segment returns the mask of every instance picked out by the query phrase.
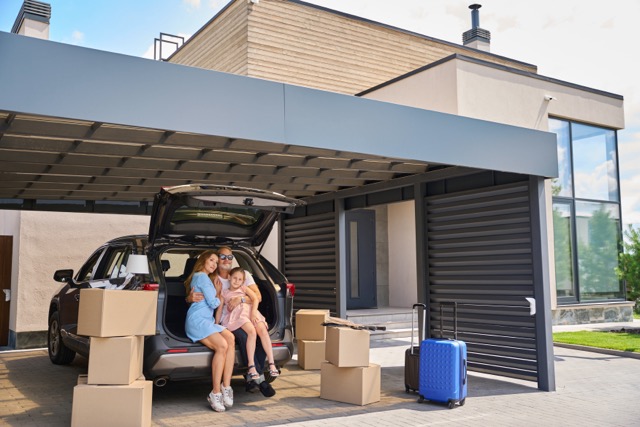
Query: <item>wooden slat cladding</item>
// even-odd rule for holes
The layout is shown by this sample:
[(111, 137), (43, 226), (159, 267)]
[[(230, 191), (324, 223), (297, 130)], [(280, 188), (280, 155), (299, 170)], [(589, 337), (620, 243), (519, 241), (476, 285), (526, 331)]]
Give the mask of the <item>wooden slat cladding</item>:
[(349, 94), (354, 94), (456, 53), (535, 73), (535, 67), (453, 44), (449, 44), (324, 10), (283, 0), (263, 0), (256, 4), (247, 4), (246, 0), (237, 0), (182, 47), (169, 61), (177, 63)]
[(248, 53), (247, 29), (248, 23), (247, 18), (249, 11), (247, 1), (235, 1), (215, 19), (194, 36), (179, 50), (170, 58), (169, 62), (196, 67), (243, 75), (247, 75)]
[[(458, 337), (468, 343), (468, 369), (536, 381), (538, 377), (536, 359), (535, 320), (529, 313), (529, 305), (525, 298), (534, 296), (531, 224), (528, 180), (516, 183), (434, 196), (426, 197), (428, 278), (428, 295), (430, 307), (430, 331), (432, 336), (440, 336), (440, 302), (458, 301)], [(445, 337), (453, 337), (452, 309), (447, 308), (442, 322)]]
[(335, 218), (333, 212), (324, 214), (293, 218), (285, 218), (283, 222), (284, 232), (284, 266), (283, 271), (289, 281), (296, 285), (296, 294), (294, 300), (294, 309), (308, 308), (327, 309), (335, 313), (336, 307), (336, 286), (337, 282), (336, 255), (336, 237)]

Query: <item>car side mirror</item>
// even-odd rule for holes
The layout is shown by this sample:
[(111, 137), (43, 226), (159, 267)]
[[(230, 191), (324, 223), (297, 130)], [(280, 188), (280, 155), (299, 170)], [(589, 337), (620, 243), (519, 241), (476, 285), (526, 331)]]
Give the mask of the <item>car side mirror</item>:
[(73, 270), (71, 269), (61, 269), (63, 270), (58, 270), (54, 273), (53, 277), (55, 281), (65, 283), (70, 283), (72, 282), (73, 274)]

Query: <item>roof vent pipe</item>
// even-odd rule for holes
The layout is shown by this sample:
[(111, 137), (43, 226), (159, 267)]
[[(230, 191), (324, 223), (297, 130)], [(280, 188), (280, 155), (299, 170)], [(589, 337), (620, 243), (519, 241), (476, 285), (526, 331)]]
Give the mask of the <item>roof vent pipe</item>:
[(472, 29), (480, 28), (479, 27), (480, 25), (479, 12), (478, 10), (482, 7), (480, 4), (473, 4), (469, 6), (469, 9), (472, 9), (471, 15), (472, 19)]
[(463, 33), (463, 44), (465, 46), (489, 52), (490, 50), (490, 31), (480, 28), (479, 8), (483, 7), (479, 4), (473, 4), (468, 7), (471, 9), (472, 27), (471, 29)]

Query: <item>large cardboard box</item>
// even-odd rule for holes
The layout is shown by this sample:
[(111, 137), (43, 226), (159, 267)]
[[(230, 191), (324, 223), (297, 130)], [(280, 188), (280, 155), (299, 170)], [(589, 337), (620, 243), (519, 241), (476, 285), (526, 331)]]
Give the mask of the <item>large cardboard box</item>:
[(321, 365), (325, 360), (325, 341), (319, 341), (297, 340), (298, 360), (298, 364), (302, 369), (309, 370), (320, 369)]
[(347, 327), (327, 327), (326, 351), (325, 356), (327, 361), (338, 367), (350, 367), (369, 366), (370, 335), (369, 331), (352, 329)]
[(95, 337), (111, 337), (141, 335), (155, 335), (156, 328), (157, 292), (147, 291), (88, 289), (81, 289), (80, 294), (77, 334)]
[(130, 426), (150, 426), (152, 411), (152, 390), (153, 386), (151, 381), (138, 380), (129, 385), (97, 385), (79, 384), (74, 387), (72, 410), (71, 427), (82, 427), (89, 426), (95, 427)]
[(90, 351), (88, 365), (88, 372), (87, 383), (95, 385), (127, 385), (132, 383), (142, 375), (144, 336), (129, 336), (127, 337), (111, 337), (107, 338), (91, 337), (90, 342)]
[(326, 327), (321, 325), (327, 320), (329, 314), (329, 310), (301, 309), (296, 312), (296, 340), (320, 341), (324, 341), (326, 336)]
[(338, 367), (328, 362), (324, 362), (321, 366), (320, 398), (358, 405), (365, 405), (380, 401), (381, 375), (380, 365), (375, 364), (371, 364), (366, 367), (354, 367), (344, 368)]

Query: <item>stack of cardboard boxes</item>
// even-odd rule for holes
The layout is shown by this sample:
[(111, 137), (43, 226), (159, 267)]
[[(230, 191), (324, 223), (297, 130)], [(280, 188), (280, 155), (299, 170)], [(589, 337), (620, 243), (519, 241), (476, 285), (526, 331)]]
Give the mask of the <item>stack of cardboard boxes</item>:
[(73, 391), (72, 426), (151, 426), (152, 390), (152, 382), (145, 380), (142, 372), (144, 335), (155, 335), (156, 328), (157, 292), (90, 289), (82, 289), (80, 293), (80, 300), (77, 333), (90, 337), (90, 353), (87, 375), (81, 375)]
[(326, 327), (321, 324), (327, 321), (329, 314), (329, 310), (321, 310), (301, 309), (296, 312), (296, 333), (298, 356), (298, 365), (303, 369), (307, 370), (320, 369), (322, 364), (325, 360)]
[(296, 336), (298, 348), (298, 365), (304, 369), (321, 369), (321, 379), (320, 398), (359, 405), (365, 405), (380, 401), (381, 372), (380, 365), (369, 363), (370, 339), (370, 333), (365, 330), (359, 330), (346, 327), (326, 327), (321, 325), (327, 321), (329, 314), (328, 310), (299, 310), (296, 314)]

